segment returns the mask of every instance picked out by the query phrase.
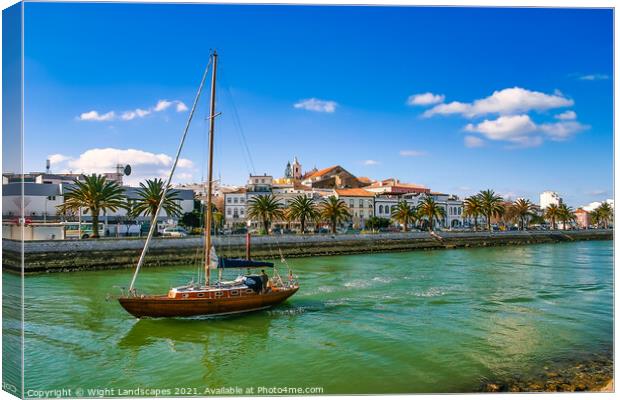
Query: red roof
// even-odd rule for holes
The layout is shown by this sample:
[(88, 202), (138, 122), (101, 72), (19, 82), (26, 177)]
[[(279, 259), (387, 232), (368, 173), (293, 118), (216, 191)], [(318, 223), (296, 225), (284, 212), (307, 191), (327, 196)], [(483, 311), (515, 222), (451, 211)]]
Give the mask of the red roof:
[(339, 167), (339, 165), (335, 165), (321, 170), (316, 171), (307, 176), (306, 179), (310, 179), (324, 175)]
[(356, 189), (335, 189), (335, 192), (339, 195), (337, 196), (352, 197), (374, 197), (375, 193), (362, 189), (358, 188), (354, 188)]

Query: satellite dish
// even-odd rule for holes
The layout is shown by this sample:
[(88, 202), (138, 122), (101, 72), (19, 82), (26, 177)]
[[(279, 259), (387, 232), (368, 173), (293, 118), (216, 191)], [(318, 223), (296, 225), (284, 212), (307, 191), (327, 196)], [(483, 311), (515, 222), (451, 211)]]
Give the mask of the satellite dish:
[(130, 164), (126, 165), (123, 171), (124, 173), (124, 175), (129, 176), (131, 174), (132, 170), (130, 165), (128, 165)]

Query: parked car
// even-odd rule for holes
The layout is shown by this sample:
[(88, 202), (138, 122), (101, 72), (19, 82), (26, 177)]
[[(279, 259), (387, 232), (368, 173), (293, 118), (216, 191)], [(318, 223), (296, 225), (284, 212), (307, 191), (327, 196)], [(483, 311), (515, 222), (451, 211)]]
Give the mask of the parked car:
[(184, 228), (180, 227), (168, 227), (163, 230), (162, 234), (163, 236), (176, 237), (184, 237), (188, 235), (187, 231)]

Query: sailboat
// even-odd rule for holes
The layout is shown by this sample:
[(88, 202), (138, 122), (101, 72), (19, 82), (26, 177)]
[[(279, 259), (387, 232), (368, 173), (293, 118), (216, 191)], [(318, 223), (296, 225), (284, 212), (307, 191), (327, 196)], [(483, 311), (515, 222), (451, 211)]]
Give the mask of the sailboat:
[[(128, 290), (123, 292), (118, 299), (121, 306), (132, 315), (138, 318), (147, 317), (171, 317), (216, 316), (235, 314), (266, 309), (283, 302), (299, 290), (298, 282), (289, 267), (288, 278), (282, 279), (273, 263), (250, 259), (248, 238), (246, 259), (228, 259), (218, 257), (213, 247), (211, 234), (212, 218), (213, 154), (215, 118), (220, 114), (215, 112), (216, 79), (218, 55), (214, 50), (206, 67), (192, 107), (171, 169), (135, 271)], [(139, 293), (135, 286), (136, 279), (143, 264), (156, 227), (156, 222), (173, 176), (196, 108), (210, 68), (212, 69), (209, 126), (209, 151), (207, 193), (207, 204), (205, 205), (204, 282), (191, 282), (187, 285), (170, 288), (167, 294), (154, 295)], [(223, 271), (228, 269), (245, 270), (246, 273), (240, 273), (235, 280), (226, 281), (222, 280)], [(211, 283), (211, 270), (218, 270), (218, 279)], [(265, 273), (265, 269), (273, 269), (272, 277)], [(260, 274), (250, 272), (258, 269), (262, 270)]]

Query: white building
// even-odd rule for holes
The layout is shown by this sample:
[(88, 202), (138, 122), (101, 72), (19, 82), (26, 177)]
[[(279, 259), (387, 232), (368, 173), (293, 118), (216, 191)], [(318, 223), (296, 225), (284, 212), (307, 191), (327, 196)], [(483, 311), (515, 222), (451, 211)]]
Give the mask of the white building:
[(352, 216), (352, 223), (354, 228), (364, 228), (366, 220), (375, 214), (374, 210), (375, 208), (374, 202), (375, 198), (375, 194), (360, 188), (354, 189), (334, 189), (333, 194), (339, 199), (344, 201), (347, 205)]
[[(42, 183), (24, 182), (23, 187), (23, 214), (25, 218), (40, 222), (63, 219), (58, 213), (57, 207), (64, 203), (64, 192), (73, 185), (61, 183)], [(16, 218), (22, 214), (22, 183), (10, 183), (3, 185), (2, 208), (2, 218), (10, 220)], [(194, 208), (194, 196), (193, 191), (175, 189), (178, 197), (177, 203), (181, 209), (181, 214), (191, 212)], [(116, 211), (107, 210), (105, 214), (101, 211), (101, 217), (105, 217), (109, 220), (115, 221), (127, 214), (125, 209), (120, 208)], [(123, 187), (126, 197), (133, 200), (138, 199), (136, 187)], [(169, 218), (162, 208), (159, 219)], [(84, 212), (83, 218), (86, 222), (91, 219), (90, 215)], [(149, 220), (149, 217), (140, 217), (139, 220)]]
[(554, 204), (559, 206), (562, 202), (562, 198), (560, 197), (558, 193), (551, 191), (545, 191), (540, 194), (540, 207), (542, 210), (546, 209), (549, 205)]
[(226, 227), (230, 228), (241, 225), (245, 225), (247, 212), (246, 208), (247, 202), (247, 194), (245, 188), (240, 188), (235, 191), (229, 192), (224, 194), (224, 215)]

